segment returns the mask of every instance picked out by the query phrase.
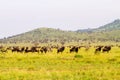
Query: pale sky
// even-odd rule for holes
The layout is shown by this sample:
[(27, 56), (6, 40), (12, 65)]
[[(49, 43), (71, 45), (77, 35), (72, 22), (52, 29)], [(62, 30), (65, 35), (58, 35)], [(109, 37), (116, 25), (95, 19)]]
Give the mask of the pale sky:
[(17, 34), (28, 31), (34, 29), (42, 27), (59, 28), (63, 30), (74, 30), (88, 28), (93, 28), (98, 27), (113, 21), (120, 18), (120, 0), (0, 0), (0, 38), (11, 36)]

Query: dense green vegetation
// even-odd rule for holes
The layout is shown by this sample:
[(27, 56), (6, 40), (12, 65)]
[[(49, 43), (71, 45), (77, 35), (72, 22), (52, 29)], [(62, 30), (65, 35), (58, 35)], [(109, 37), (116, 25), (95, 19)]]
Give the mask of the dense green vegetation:
[(48, 52), (47, 54), (35, 53), (11, 53), (10, 51), (7, 53), (1, 53), (0, 56), (0, 80), (119, 80), (120, 78), (120, 48), (114, 46), (110, 52), (111, 53), (101, 53), (97, 55), (94, 54), (94, 48), (92, 47), (87, 51), (86, 52), (84, 47), (80, 49), (78, 54), (74, 53), (71, 54), (69, 53), (67, 48), (62, 54), (57, 54), (55, 49), (53, 52)]

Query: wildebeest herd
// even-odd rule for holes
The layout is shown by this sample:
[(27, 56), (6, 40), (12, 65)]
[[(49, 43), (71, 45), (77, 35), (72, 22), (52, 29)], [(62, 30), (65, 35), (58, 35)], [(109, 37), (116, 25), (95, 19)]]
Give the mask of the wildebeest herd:
[(97, 48), (95, 50), (95, 54), (102, 51), (104, 53), (105, 52), (109, 52), (111, 50), (111, 46), (97, 46)]
[[(67, 53), (78, 53), (80, 48), (84, 47), (86, 51), (90, 49), (89, 48), (92, 46), (86, 46), (88, 47), (84, 46), (60, 46), (62, 47), (56, 46), (48, 46), (50, 47), (46, 46), (42, 46), (44, 47), (39, 46), (25, 47), (16, 46), (12, 46), (6, 47), (0, 46), (0, 52), (3, 53), (8, 53), (6, 52), (11, 51), (13, 54), (14, 52), (21, 53), (31, 53), (29, 52), (33, 53), (37, 52), (38, 53), (43, 53), (52, 52), (54, 48), (55, 49), (58, 51), (55, 53), (59, 53), (58, 54), (63, 52), (66, 48), (69, 48), (69, 52)], [(110, 53), (108, 52), (111, 50), (112, 46), (95, 46), (95, 50), (94, 53), (97, 54), (101, 52), (105, 53), (104, 52)]]

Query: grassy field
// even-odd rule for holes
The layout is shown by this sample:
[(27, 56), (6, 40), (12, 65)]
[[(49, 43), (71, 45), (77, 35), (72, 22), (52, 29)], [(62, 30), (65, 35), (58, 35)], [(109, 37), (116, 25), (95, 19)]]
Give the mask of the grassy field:
[(94, 52), (94, 48), (89, 48), (91, 49), (87, 51), (83, 48), (79, 50), (79, 53), (73, 53), (69, 54), (67, 49), (61, 54), (57, 54), (55, 49), (53, 52), (48, 52), (47, 54), (35, 53), (11, 53), (10, 51), (7, 53), (1, 53), (0, 56), (0, 80), (120, 80), (120, 48), (114, 46), (110, 52), (111, 53), (102, 53), (95, 55)]

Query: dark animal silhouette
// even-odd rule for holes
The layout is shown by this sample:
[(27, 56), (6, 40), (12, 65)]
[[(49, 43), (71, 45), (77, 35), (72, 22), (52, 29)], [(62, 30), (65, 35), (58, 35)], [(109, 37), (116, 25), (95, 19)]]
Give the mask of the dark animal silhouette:
[(28, 47), (25, 48), (25, 53), (31, 52), (32, 51), (28, 49), (30, 48)]
[(79, 47), (77, 47), (73, 46), (70, 50), (70, 54), (71, 52), (75, 52), (78, 53)]
[(102, 52), (109, 52), (111, 50), (111, 46), (105, 46), (102, 50)]
[(12, 48), (12, 52), (19, 52), (20, 50), (18, 46), (13, 46)]
[(64, 46), (60, 48), (58, 48), (57, 53), (61, 52), (62, 53), (64, 51), (65, 47)]
[(103, 46), (97, 46), (97, 48), (95, 50), (95, 54), (99, 52), (101, 52)]
[(42, 47), (40, 50), (41, 53), (44, 53), (42, 52), (47, 53), (48, 49), (47, 47)]
[(31, 52), (39, 52), (39, 50), (37, 50), (37, 47), (31, 47), (29, 50), (29, 47), (26, 47), (25, 51), (26, 53)]

